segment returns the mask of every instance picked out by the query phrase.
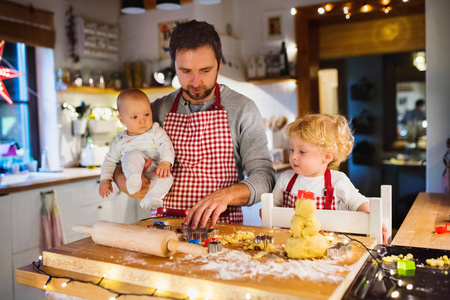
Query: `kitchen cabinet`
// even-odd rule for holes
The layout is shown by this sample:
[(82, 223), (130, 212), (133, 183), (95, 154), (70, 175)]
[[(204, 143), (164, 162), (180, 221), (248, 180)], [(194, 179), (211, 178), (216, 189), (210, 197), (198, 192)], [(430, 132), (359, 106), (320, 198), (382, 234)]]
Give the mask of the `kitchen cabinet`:
[(54, 191), (62, 218), (63, 228), (67, 243), (86, 237), (85, 235), (71, 231), (72, 226), (76, 224), (94, 225), (98, 220), (105, 220), (123, 223), (133, 223), (137, 221), (136, 200), (130, 198), (119, 190), (113, 183), (114, 192), (108, 197), (104, 199), (98, 195), (99, 180), (95, 178), (74, 182), (44, 187), (12, 193), (0, 196), (0, 224), (1, 228), (0, 235), (2, 242), (0, 249), (2, 268), (0, 272), (0, 293), (3, 299), (46, 299), (43, 291), (17, 284), (13, 281), (15, 270), (34, 261), (37, 261), (40, 254), (40, 227), (41, 192)]

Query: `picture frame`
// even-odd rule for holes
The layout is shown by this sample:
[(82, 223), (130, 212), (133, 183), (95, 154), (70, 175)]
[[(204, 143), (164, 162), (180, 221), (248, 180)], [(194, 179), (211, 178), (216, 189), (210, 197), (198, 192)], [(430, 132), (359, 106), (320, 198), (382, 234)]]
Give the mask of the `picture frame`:
[(276, 11), (271, 11), (263, 13), (263, 39), (266, 44), (270, 44), (273, 42), (279, 42), (284, 39), (286, 27), (285, 22), (285, 12), (282, 10), (278, 10)]
[(169, 46), (171, 33), (173, 29), (176, 25), (176, 22), (183, 22), (188, 20), (177, 20), (175, 21), (171, 21), (160, 23), (158, 23), (158, 47), (159, 59), (161, 60), (170, 59), (170, 57)]

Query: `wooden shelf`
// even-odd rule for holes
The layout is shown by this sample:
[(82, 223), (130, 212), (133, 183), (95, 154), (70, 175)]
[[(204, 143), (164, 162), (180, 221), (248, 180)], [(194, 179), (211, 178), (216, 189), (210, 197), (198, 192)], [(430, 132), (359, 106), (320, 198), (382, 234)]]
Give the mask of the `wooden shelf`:
[(283, 82), (289, 81), (296, 82), (297, 80), (297, 79), (287, 76), (282, 76), (284, 77), (268, 78), (250, 78), (249, 77), (248, 82), (256, 85), (269, 84)]
[[(58, 93), (70, 93), (93, 94), (119, 94), (121, 90), (117, 90), (108, 88), (102, 89), (103, 88), (89, 87), (84, 87), (86, 86), (78, 87), (70, 86), (65, 90), (57, 90)], [(165, 92), (169, 93), (174, 91), (177, 90), (170, 86), (160, 86), (162, 87), (141, 88), (142, 91), (146, 93), (165, 93)]]

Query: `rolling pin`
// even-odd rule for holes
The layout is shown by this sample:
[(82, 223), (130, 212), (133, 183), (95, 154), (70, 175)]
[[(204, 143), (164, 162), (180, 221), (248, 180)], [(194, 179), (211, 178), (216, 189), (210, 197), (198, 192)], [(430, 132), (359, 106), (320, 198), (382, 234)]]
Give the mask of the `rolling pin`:
[(184, 242), (179, 242), (176, 232), (135, 225), (131, 225), (106, 221), (99, 221), (94, 226), (82, 225), (76, 225), (72, 227), (74, 231), (85, 234), (90, 234), (95, 243), (102, 245), (140, 252), (161, 257), (170, 257), (178, 251), (183, 253), (197, 255), (202, 255), (207, 253), (207, 248), (195, 244)]

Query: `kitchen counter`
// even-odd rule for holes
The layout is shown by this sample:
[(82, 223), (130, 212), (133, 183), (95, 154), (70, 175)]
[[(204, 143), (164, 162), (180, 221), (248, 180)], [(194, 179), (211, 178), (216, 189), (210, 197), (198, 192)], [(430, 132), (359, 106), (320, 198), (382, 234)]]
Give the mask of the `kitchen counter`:
[(93, 169), (81, 168), (65, 168), (60, 172), (54, 172), (55, 176), (29, 181), (27, 181), (15, 184), (4, 185), (0, 185), (0, 195), (29, 190), (44, 187), (57, 185), (79, 181), (91, 179), (100, 177), (101, 168), (98, 167)]
[(440, 226), (445, 226), (450, 220), (450, 195), (438, 193), (419, 193), (419, 194), (395, 236), (391, 245), (396, 245), (450, 250), (450, 233), (439, 234), (435, 233), (435, 227)]
[[(279, 251), (276, 255), (270, 253), (260, 259), (251, 258), (260, 251), (245, 250), (242, 243), (224, 245), (224, 251), (199, 256), (176, 253), (169, 259), (95, 244), (90, 237), (43, 252), (43, 262), (40, 268), (54, 277), (48, 285), (48, 289), (60, 293), (83, 298), (108, 299), (113, 296), (131, 293), (168, 297), (172, 299), (198, 298), (223, 299), (300, 299), (308, 298), (323, 299), (341, 299), (368, 256), (368, 252), (357, 242), (350, 242), (352, 249), (351, 255), (345, 258), (337, 259), (302, 260), (288, 259), (283, 255), (282, 247), (290, 233), (288, 229), (259, 227), (227, 224), (218, 224), (216, 227), (221, 235), (229, 234), (239, 231), (251, 231), (257, 234), (269, 234), (274, 236), (274, 246)], [(32, 266), (28, 265), (15, 271), (17, 283), (33, 286), (42, 289), (49, 277)], [(182, 220), (171, 218), (156, 218), (142, 221), (136, 224), (146, 227), (156, 221), (163, 221), (175, 230), (180, 227)], [(356, 237), (370, 249), (375, 245), (375, 239), (367, 237)], [(91, 281), (110, 289), (105, 290), (96, 285), (79, 281)], [(69, 281), (64, 289), (61, 284)], [(70, 281), (66, 278), (73, 278), (78, 281)], [(282, 257), (285, 261), (277, 261)]]

